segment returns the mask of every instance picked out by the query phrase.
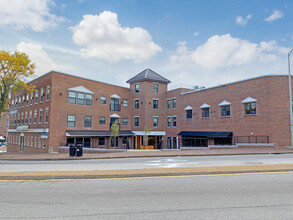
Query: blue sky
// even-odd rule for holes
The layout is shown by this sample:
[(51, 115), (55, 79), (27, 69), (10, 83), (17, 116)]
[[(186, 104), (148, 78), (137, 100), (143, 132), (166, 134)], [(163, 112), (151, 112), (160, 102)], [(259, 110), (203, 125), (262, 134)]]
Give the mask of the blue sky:
[(205, 86), (211, 86), (267, 74), (287, 74), (287, 53), (293, 46), (293, 2), (289, 0), (264, 0), (248, 0), (244, 1), (214, 0), (199, 1), (191, 0), (109, 0), (105, 1), (85, 0), (1, 0), (0, 5), (0, 49), (12, 51), (17, 49), (26, 52), (37, 65), (36, 74), (41, 75), (49, 71), (54, 70), (118, 85), (127, 86), (125, 81), (146, 68), (150, 68), (171, 80), (173, 84), (185, 84)]

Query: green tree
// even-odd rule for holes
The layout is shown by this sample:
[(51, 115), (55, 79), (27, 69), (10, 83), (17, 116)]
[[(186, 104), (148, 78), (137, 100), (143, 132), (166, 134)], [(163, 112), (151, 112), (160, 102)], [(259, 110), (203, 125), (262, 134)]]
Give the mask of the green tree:
[(116, 137), (118, 137), (119, 133), (119, 127), (118, 123), (113, 123), (111, 126), (111, 131), (110, 142), (110, 146), (115, 146)]
[(153, 129), (146, 126), (144, 128), (144, 134), (145, 132), (144, 139), (144, 145), (147, 146), (148, 144), (149, 139), (148, 135), (152, 130)]
[(4, 50), (0, 50), (0, 118), (2, 113), (8, 110), (9, 99), (9, 95), (24, 90), (31, 93), (35, 89), (35, 85), (28, 85), (25, 81), (30, 77), (34, 76), (35, 64), (31, 62), (27, 54), (17, 51), (10, 53)]

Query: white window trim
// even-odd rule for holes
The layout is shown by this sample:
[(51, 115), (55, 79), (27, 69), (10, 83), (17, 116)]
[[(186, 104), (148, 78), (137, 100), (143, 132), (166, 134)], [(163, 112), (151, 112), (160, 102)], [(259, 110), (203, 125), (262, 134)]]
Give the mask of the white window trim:
[(241, 103), (245, 103), (243, 104), (247, 103), (250, 103), (257, 102), (257, 100), (249, 96), (250, 97), (248, 97), (241, 101)]
[(137, 119), (141, 118), (138, 116), (134, 116), (134, 127), (140, 127), (138, 126), (140, 125), (136, 126), (135, 123), (135, 118), (139, 118)]
[(200, 106), (201, 110), (203, 108), (210, 108), (211, 106), (206, 103), (205, 103)]

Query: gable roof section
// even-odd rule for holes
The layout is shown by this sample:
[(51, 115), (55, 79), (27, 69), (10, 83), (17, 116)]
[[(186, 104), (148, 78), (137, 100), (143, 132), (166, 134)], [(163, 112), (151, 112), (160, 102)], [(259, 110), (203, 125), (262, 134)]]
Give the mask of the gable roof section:
[(171, 81), (165, 78), (152, 70), (148, 68), (138, 74), (127, 81), (125, 82), (129, 83), (132, 83), (142, 81), (151, 81), (155, 82), (170, 83)]
[(68, 88), (69, 91), (81, 92), (89, 94), (94, 94), (94, 93), (83, 86), (76, 86), (78, 87)]

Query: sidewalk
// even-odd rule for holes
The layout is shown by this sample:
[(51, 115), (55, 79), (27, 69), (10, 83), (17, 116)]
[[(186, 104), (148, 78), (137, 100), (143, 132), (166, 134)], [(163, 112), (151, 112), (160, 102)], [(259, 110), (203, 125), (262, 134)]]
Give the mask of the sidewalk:
[(293, 149), (289, 148), (281, 148), (267, 147), (265, 148), (244, 148), (222, 149), (207, 149), (185, 150), (162, 150), (164, 151), (156, 150), (131, 150), (119, 152), (102, 152), (94, 154), (95, 153), (84, 153), (82, 157), (69, 157), (69, 155), (64, 153), (48, 153), (44, 154), (30, 153), (10, 153), (4, 152), (0, 153), (0, 160), (65, 160), (96, 159), (119, 158), (124, 158), (147, 157), (157, 157), (196, 156), (204, 156), (227, 155), (235, 155), (258, 154), (284, 154), (293, 153)]

